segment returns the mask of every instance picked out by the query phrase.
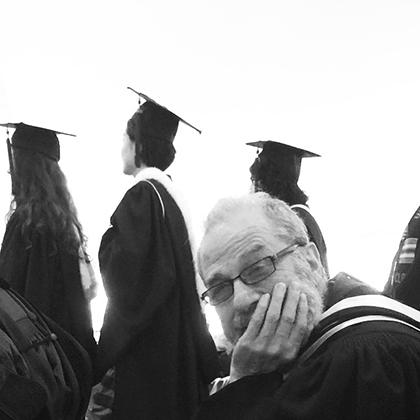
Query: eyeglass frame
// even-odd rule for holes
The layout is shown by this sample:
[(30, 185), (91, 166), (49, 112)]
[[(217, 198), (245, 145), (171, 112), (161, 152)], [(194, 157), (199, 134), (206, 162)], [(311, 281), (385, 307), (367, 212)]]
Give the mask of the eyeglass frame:
[[(239, 275), (234, 278), (230, 279), (224, 280), (213, 286), (204, 291), (201, 295), (201, 300), (208, 304), (212, 306), (216, 306), (226, 301), (232, 297), (234, 292), (233, 284), (235, 280), (240, 279), (244, 284), (249, 285), (254, 285), (259, 283), (271, 276), (277, 269), (276, 263), (280, 258), (292, 253), (296, 251), (299, 247), (307, 245), (305, 244), (298, 243), (294, 243), (284, 248), (275, 254), (262, 258), (258, 260), (252, 264), (244, 268)], [(248, 282), (244, 280), (242, 276), (244, 272), (266, 259), (268, 259), (272, 262), (273, 268), (271, 272), (262, 278), (256, 281)], [(210, 300), (205, 300), (210, 298), (208, 296), (208, 292), (213, 289), (222, 285), (223, 284), (229, 284), (231, 287), (232, 293), (226, 298), (216, 303), (211, 303)]]

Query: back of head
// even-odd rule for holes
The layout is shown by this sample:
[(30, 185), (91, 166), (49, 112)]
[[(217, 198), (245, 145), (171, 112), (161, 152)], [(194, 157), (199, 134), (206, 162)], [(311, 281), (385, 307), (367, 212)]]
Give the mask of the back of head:
[(12, 137), (12, 144), (14, 149), (18, 149), (31, 151), (39, 153), (52, 160), (58, 162), (60, 159), (60, 148), (58, 138), (56, 132), (53, 130), (42, 128), (21, 123), (16, 125), (16, 129)]
[(269, 141), (264, 142), (263, 150), (259, 154), (250, 168), (251, 178), (255, 191), (264, 191), (275, 197), (285, 201), (288, 205), (299, 204), (306, 204), (308, 198), (299, 187), (297, 184), (300, 174), (302, 155), (301, 150), (277, 142)]
[(136, 146), (136, 150), (135, 163), (137, 167), (140, 167), (141, 162), (148, 166), (156, 167), (162, 170), (166, 170), (174, 160), (176, 151), (173, 145), (173, 142), (178, 128), (179, 120), (175, 115), (152, 102), (145, 101), (127, 123), (127, 133), (131, 141), (135, 142)]

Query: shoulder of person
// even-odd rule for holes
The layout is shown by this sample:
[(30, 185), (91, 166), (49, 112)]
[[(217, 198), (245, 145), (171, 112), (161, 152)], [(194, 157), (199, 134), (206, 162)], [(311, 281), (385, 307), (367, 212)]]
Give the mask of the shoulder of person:
[(152, 198), (153, 194), (155, 194), (154, 189), (150, 182), (147, 180), (141, 179), (128, 189), (125, 194), (121, 202), (137, 200), (148, 199)]
[(379, 294), (381, 293), (364, 282), (358, 279), (347, 273), (343, 272), (339, 272), (338, 274), (329, 280), (327, 292), (325, 300), (325, 305), (327, 309), (336, 303), (346, 298), (355, 296), (373, 294)]
[(308, 206), (301, 204), (295, 204), (289, 207), (301, 218), (306, 222), (304, 223), (312, 223), (317, 224), (317, 223)]
[(294, 204), (290, 206), (295, 212), (300, 213), (306, 213), (311, 214), (308, 206), (303, 204)]

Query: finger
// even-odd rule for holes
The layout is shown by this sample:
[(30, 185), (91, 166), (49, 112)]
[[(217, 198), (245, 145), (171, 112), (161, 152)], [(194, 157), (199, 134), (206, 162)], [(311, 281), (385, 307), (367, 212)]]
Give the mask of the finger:
[(294, 325), (298, 306), (300, 298), (300, 292), (296, 284), (297, 283), (292, 283), (288, 288), (285, 301), (277, 329), (276, 334), (284, 338), (289, 338), (291, 332)]
[(309, 323), (308, 314), (308, 299), (305, 293), (301, 293), (296, 317), (296, 321), (292, 329), (290, 336), (290, 342), (296, 346), (300, 347), (305, 339), (308, 337), (313, 327), (313, 325)]
[(259, 301), (253, 314), (250, 320), (246, 330), (242, 336), (243, 337), (250, 338), (254, 339), (259, 333), (264, 321), (267, 309), (270, 299), (270, 295), (267, 293), (260, 297)]
[(259, 336), (263, 338), (266, 337), (272, 337), (276, 330), (280, 319), (285, 296), (286, 294), (286, 285), (283, 283), (277, 283), (274, 287), (272, 293), (270, 302), (267, 310), (264, 322), (260, 331)]

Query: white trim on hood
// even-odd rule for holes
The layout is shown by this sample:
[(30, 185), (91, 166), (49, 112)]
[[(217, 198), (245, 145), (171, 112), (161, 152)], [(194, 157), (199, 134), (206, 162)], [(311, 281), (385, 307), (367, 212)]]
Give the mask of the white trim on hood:
[(196, 273), (196, 281), (197, 291), (199, 295), (206, 289), (200, 277), (197, 273), (196, 261), (196, 251), (197, 251), (194, 234), (192, 226), (192, 221), (190, 215), (188, 206), (185, 204), (185, 200), (183, 195), (176, 185), (169, 177), (166, 173), (155, 167), (148, 167), (141, 170), (135, 177), (136, 183), (142, 180), (153, 179), (162, 184), (177, 204), (183, 215), (187, 230), (193, 258), (193, 262)]

